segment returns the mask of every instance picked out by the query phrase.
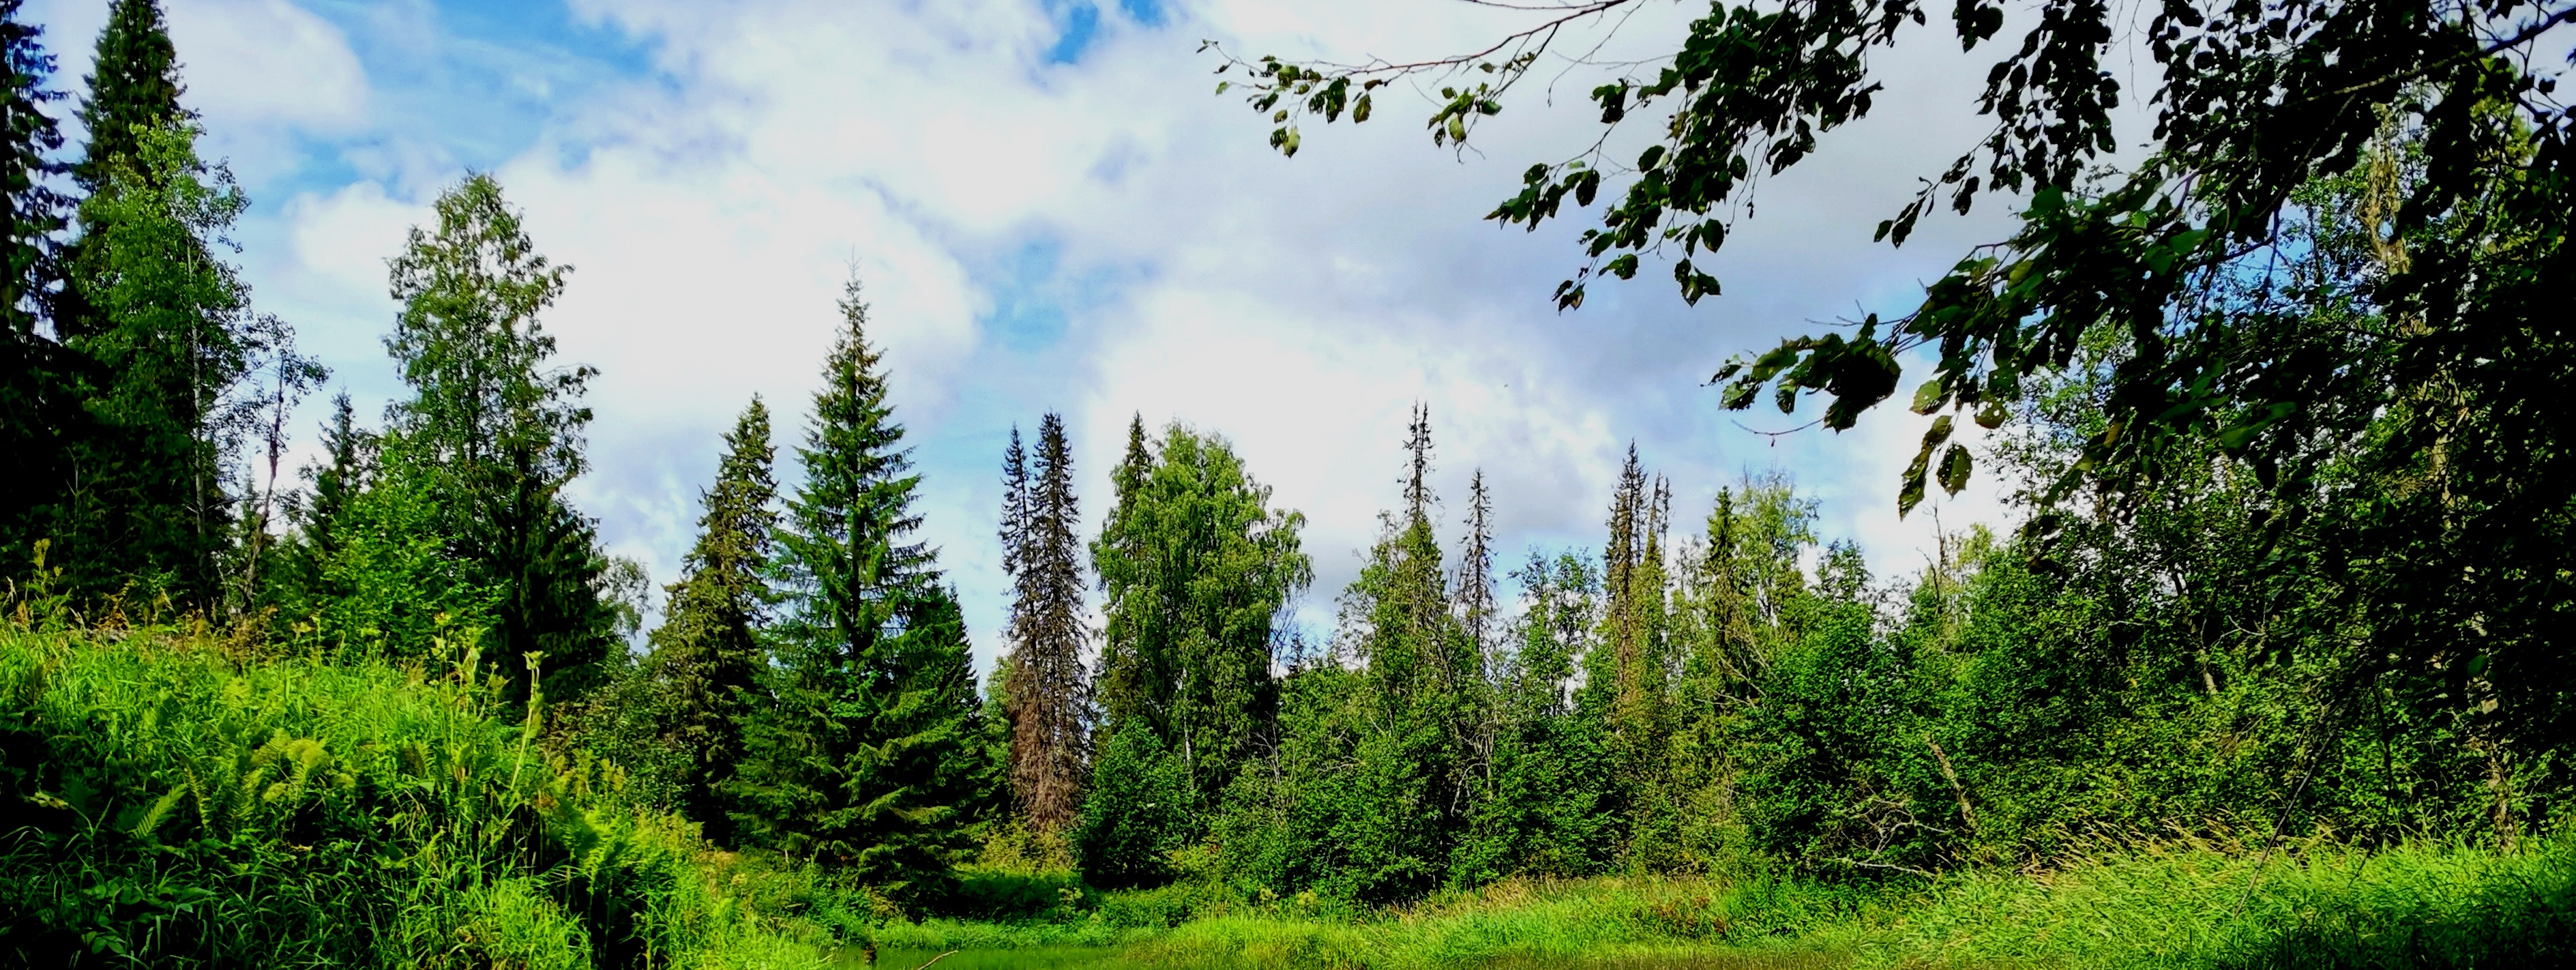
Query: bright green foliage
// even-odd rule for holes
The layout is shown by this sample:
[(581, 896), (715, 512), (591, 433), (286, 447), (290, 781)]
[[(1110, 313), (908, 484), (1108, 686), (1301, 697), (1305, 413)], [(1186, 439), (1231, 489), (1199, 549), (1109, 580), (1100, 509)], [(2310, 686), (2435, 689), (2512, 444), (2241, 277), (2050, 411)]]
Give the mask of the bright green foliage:
[(1570, 701), (1575, 659), (1593, 644), (1599, 610), (1599, 575), (1585, 558), (1568, 552), (1552, 561), (1535, 552), (1515, 575), (1523, 589), (1523, 612), (1510, 631), (1514, 649), (1505, 668), (1498, 669), (1488, 779), (1458, 857), (1455, 878), (1466, 885), (1482, 884), (1508, 875), (1579, 876), (1599, 871), (1614, 856), (1617, 818), (1602, 804), (1610, 782), (1605, 735), (1598, 720), (1575, 717)]
[(323, 437), (327, 464), (305, 469), (313, 497), (296, 514), (296, 528), (279, 551), (277, 568), (268, 573), (266, 596), (278, 609), (272, 625), (290, 641), (353, 662), (374, 658), (420, 662), (435, 655), (440, 638), (477, 645), (490, 626), (498, 595), (476, 569), (451, 553), (428, 475), (407, 465), (416, 455), (357, 427), (347, 396), (341, 395)]
[(1097, 886), (1118, 887), (1157, 884), (1172, 876), (1168, 855), (1187, 846), (1192, 820), (1188, 767), (1178, 755), (1163, 746), (1158, 735), (1140, 723), (1109, 732), (1099, 743), (1074, 844), (1085, 878)]
[(728, 435), (715, 483), (703, 493), (698, 540), (684, 561), (682, 578), (670, 587), (665, 620), (651, 635), (651, 648), (629, 690), (618, 691), (610, 716), (622, 722), (613, 739), (640, 756), (648, 748), (664, 758), (638, 757), (632, 763), (658, 762), (665, 770), (650, 782), (718, 843), (730, 843), (731, 818), (720, 793), (745, 755), (744, 725), (767, 704), (762, 676), (769, 663), (761, 633), (774, 597), (768, 585), (777, 519), (769, 411), (756, 396)]
[(72, 586), (91, 598), (113, 595), (129, 584), (144, 602), (163, 592), (184, 605), (211, 606), (233, 501), (224, 488), (226, 470), (254, 403), (235, 394), (263, 351), (282, 347), (289, 338), (278, 324), (251, 315), (248, 291), (234, 267), (210, 256), (248, 203), (224, 168), (207, 169), (195, 154), (196, 128), (164, 127), (132, 132), (131, 153), (102, 158), (93, 170), (99, 189), (80, 206), (83, 233), (69, 268), (84, 316), (64, 341), (83, 363), (79, 387), (87, 421), (70, 450), (70, 487), (59, 501), (51, 528)]
[[(1300, 513), (1268, 508), (1270, 489), (1253, 481), (1227, 441), (1172, 424), (1148, 455), (1140, 419), (1132, 425), (1127, 458), (1112, 474), (1118, 495), (1091, 552), (1106, 595), (1100, 696), (1107, 732), (1151, 731), (1159, 747), (1181, 759), (1192, 819), (1213, 807), (1269, 729), (1277, 707), (1272, 672), (1276, 623), (1288, 597), (1311, 582), (1311, 564), (1299, 546)], [(1085, 810), (1086, 820), (1128, 812), (1094, 797)]]
[(215, 643), (144, 629), (113, 643), (0, 628), (0, 792), (14, 808), (0, 859), (0, 962), (21, 967), (250, 966), (613, 968), (668, 966), (817, 966), (816, 951), (741, 897), (758, 886), (699, 869), (704, 853), (677, 819), (625, 806), (614, 770), (585, 754), (552, 754), (535, 744), (540, 706), (520, 725), (496, 718), (505, 709), (468, 653), (450, 649), (431, 666), (331, 665), (225, 655)]
[(503, 594), (474, 564), (452, 555), (440, 496), (433, 488), (434, 474), (413, 464), (420, 459), (397, 442), (384, 449), (369, 470), (366, 488), (352, 496), (327, 535), (336, 548), (316, 562), (313, 590), (301, 601), (313, 635), (323, 647), (342, 657), (417, 660), (432, 656), (442, 637), (489, 649), (487, 634), (498, 613)]
[(385, 446), (388, 474), (420, 475), (449, 553), (471, 565), (477, 581), (495, 591), (492, 659), (504, 676), (524, 678), (523, 656), (541, 655), (538, 674), (558, 697), (576, 696), (601, 679), (599, 664), (615, 648), (612, 614), (596, 590), (606, 562), (596, 547), (593, 524), (567, 503), (562, 490), (585, 470), (582, 433), (592, 414), (579, 402), (593, 369), (553, 367), (555, 344), (536, 318), (560, 293), (570, 268), (554, 266), (537, 252), (491, 177), (477, 174), (440, 195), (434, 229), (413, 228), (404, 253), (391, 262), (392, 294), (404, 306), (386, 343), (414, 397), (395, 405)]
[(853, 280), (841, 303), (844, 324), (826, 366), (800, 459), (805, 480), (789, 503), (788, 526), (779, 536), (790, 612), (783, 627), (776, 701), (751, 740), (752, 755), (730, 787), (742, 839), (821, 864), (909, 903), (939, 898), (993, 810), (999, 780), (984, 739), (963, 621), (952, 593), (940, 582), (934, 552), (915, 540), (914, 476), (889, 404), (882, 358), (866, 338), (867, 309)]
[(1673, 729), (1668, 693), (1672, 663), (1665, 541), (1669, 516), (1669, 488), (1659, 475), (1650, 484), (1632, 444), (1610, 507), (1608, 540), (1603, 550), (1602, 594), (1599, 639), (1580, 658), (1586, 676), (1576, 698), (1578, 715), (1601, 725), (1610, 761), (1611, 785), (1605, 792), (1606, 808), (1633, 830), (1622, 834), (1623, 851), (1633, 855), (1669, 838), (1679, 820), (1665, 812), (1674, 806), (1667, 793), (1666, 753)]

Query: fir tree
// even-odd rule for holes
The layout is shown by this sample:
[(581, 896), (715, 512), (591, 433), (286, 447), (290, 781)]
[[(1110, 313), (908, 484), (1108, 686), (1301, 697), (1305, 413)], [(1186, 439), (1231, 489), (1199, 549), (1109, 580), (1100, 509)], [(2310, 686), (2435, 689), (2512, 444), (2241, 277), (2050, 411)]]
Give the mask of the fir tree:
[(1409, 427), (1401, 513), (1387, 517), (1385, 530), (1342, 602), (1342, 632), (1365, 671), (1356, 771), (1349, 779), (1350, 792), (1331, 828), (1345, 847), (1354, 892), (1373, 902), (1405, 898), (1435, 886), (1450, 871), (1456, 838), (1476, 796), (1470, 766), (1481, 677), (1479, 657), (1454, 612), (1430, 513), (1436, 501), (1430, 486), (1432, 439), (1427, 406), (1416, 406)]
[(1463, 540), (1452, 586), (1460, 622), (1479, 657), (1484, 659), (1490, 674), (1493, 669), (1493, 651), (1497, 644), (1493, 635), (1496, 613), (1494, 594), (1491, 507), (1491, 499), (1479, 467), (1472, 475), (1469, 494), (1467, 532)]
[(0, 576), (15, 576), (31, 555), (33, 542), (44, 536), (48, 512), (66, 484), (63, 448), (80, 415), (70, 387), (72, 363), (49, 330), (56, 274), (52, 236), (64, 226), (67, 202), (44, 183), (58, 168), (50, 159), (63, 143), (58, 127), (43, 106), (63, 96), (45, 87), (55, 64), (41, 44), (42, 28), (21, 21), (21, 0), (0, 0), (0, 72), (5, 72), (5, 91), (0, 91), (0, 211), (0, 341), (0, 452), (11, 456), (12, 471), (0, 479)]
[(563, 490), (587, 468), (582, 433), (592, 415), (580, 400), (595, 369), (552, 365), (556, 344), (537, 318), (560, 295), (568, 270), (539, 255), (493, 179), (477, 173), (439, 197), (435, 230), (413, 228), (405, 253), (391, 262), (392, 292), (404, 307), (386, 344), (415, 396), (395, 406), (389, 446), (412, 451), (398, 467), (425, 474), (451, 548), (478, 571), (483, 583), (499, 591), (494, 648), (484, 655), (504, 677), (524, 678), (522, 657), (541, 653), (547, 696), (576, 698), (603, 677), (599, 664), (616, 647), (613, 614), (597, 590), (607, 562), (596, 546), (594, 525), (570, 506)]
[(287, 507), (293, 528), (280, 552), (278, 567), (270, 573), (268, 596), (292, 618), (303, 620), (319, 610), (321, 604), (347, 593), (323, 582), (329, 565), (339, 560), (351, 538), (353, 506), (366, 485), (372, 438), (356, 426), (353, 403), (345, 392), (335, 396), (331, 416), (321, 429), (322, 462), (304, 466), (299, 473), (306, 483), (303, 498)]
[(666, 780), (679, 807), (719, 843), (731, 843), (731, 818), (719, 797), (744, 753), (743, 725), (762, 704), (760, 675), (768, 664), (760, 637), (772, 598), (767, 582), (777, 519), (769, 411), (757, 396), (725, 437), (726, 450), (713, 485), (703, 493), (698, 540), (684, 561), (682, 577), (669, 588), (666, 620), (653, 632), (641, 675), (652, 686), (648, 698), (659, 746), (680, 755), (683, 774)]
[(796, 856), (814, 859), (907, 901), (937, 896), (971, 848), (990, 807), (994, 772), (986, 757), (965, 632), (956, 600), (939, 579), (934, 552), (913, 537), (921, 521), (911, 502), (918, 485), (889, 402), (881, 355), (866, 340), (867, 309), (853, 280), (840, 304), (845, 324), (826, 365), (806, 444), (797, 451), (806, 479), (788, 504), (788, 526), (779, 537), (792, 612), (786, 626), (780, 699), (735, 790), (747, 837)]
[[(1026, 456), (1018, 429), (1014, 424), (1004, 455), (1003, 470), (1003, 507), (998, 530), (1002, 553), (1002, 566), (1005, 574), (1015, 579), (1019, 575), (1029, 529), (1029, 486)], [(1012, 622), (1016, 625), (1016, 611)]]
[(1668, 810), (1658, 794), (1665, 779), (1668, 732), (1665, 571), (1663, 560), (1663, 521), (1669, 493), (1666, 483), (1645, 474), (1632, 444), (1611, 504), (1608, 539), (1603, 552), (1601, 629), (1598, 641), (1583, 657), (1584, 685), (1579, 697), (1581, 714), (1597, 723), (1604, 732), (1611, 762), (1613, 811), (1634, 826), (1647, 813)]
[(1089, 637), (1083, 616), (1083, 582), (1076, 528), (1079, 510), (1072, 484), (1072, 458), (1060, 416), (1050, 413), (1041, 418), (1034, 474), (1023, 468), (1016, 430), (1006, 462), (1005, 476), (1019, 524), (1005, 528), (1015, 539), (1011, 568), (1015, 589), (1011, 618), (1007, 710), (1012, 728), (1011, 781), (1025, 817), (1038, 832), (1064, 833), (1080, 809), (1081, 784), (1087, 771), (1090, 684), (1081, 653)]
[(75, 177), (94, 193), (108, 185), (113, 159), (134, 155), (140, 149), (140, 132), (172, 127), (195, 117), (178, 103), (185, 90), (179, 76), (179, 62), (158, 0), (112, 0), (107, 23), (99, 36), (91, 74), (85, 80), (90, 94), (83, 99), (77, 114), (89, 136), (82, 157), (72, 168)]

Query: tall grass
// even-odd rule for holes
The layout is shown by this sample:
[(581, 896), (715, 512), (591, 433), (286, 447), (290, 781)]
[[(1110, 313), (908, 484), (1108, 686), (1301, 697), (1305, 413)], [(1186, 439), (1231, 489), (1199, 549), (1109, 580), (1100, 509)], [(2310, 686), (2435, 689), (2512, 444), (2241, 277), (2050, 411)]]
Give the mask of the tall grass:
[[(1402, 908), (1355, 912), (1321, 902), (1229, 903), (1208, 891), (1177, 887), (1146, 894), (1113, 894), (1085, 918), (1005, 924), (932, 921), (885, 930), (889, 966), (910, 966), (948, 949), (965, 951), (940, 965), (1005, 968), (1051, 966), (1214, 968), (1526, 968), (1803, 970), (1830, 967), (2303, 968), (2576, 966), (2576, 851), (2562, 841), (2513, 852), (2474, 847), (2418, 845), (2371, 851), (2324, 845), (2254, 854), (2202, 845), (2167, 846), (2084, 861), (2045, 875), (1988, 872), (1865, 887), (1765, 878), (1606, 878), (1560, 882), (1511, 881)], [(1150, 908), (1124, 896), (1194, 897), (1196, 908), (1170, 925), (1113, 921), (1100, 914)]]
[(1102, 895), (1057, 872), (968, 873), (965, 918), (883, 922), (805, 873), (709, 850), (684, 821), (629, 804), (614, 766), (539, 744), (542, 701), (528, 717), (499, 706), (468, 654), (414, 667), (258, 656), (204, 631), (38, 632), (0, 623), (0, 922), (0, 965), (516, 968), (824, 966), (834, 937), (873, 933), (885, 967), (909, 967), (959, 948), (941, 967), (1552, 968), (2019, 966), (2131, 968), (2456, 967), (2576, 964), (2576, 841), (2540, 840), (2521, 851), (2425, 844), (2370, 851), (2317, 843), (2264, 854), (2186, 843), (2106, 855), (2040, 875), (1988, 872), (1860, 887), (1764, 877), (1513, 881), (1384, 910), (1307, 897), (1256, 902), (1200, 883)]
[(758, 874), (727, 867), (679, 820), (626, 805), (615, 769), (581, 754), (550, 753), (536, 742), (543, 703), (507, 722), (469, 652), (429, 667), (245, 657), (239, 645), (184, 631), (44, 632), (0, 627), (0, 795), (20, 808), (0, 831), (0, 962), (39, 966), (690, 967), (796, 967), (820, 965), (819, 930), (748, 905)]

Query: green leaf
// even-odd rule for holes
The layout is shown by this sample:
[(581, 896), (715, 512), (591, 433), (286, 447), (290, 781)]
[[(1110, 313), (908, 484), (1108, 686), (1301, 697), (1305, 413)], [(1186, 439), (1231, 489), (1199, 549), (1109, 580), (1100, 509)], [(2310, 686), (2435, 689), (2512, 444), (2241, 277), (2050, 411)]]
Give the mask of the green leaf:
[(1915, 414), (1929, 414), (1940, 408), (1946, 398), (1942, 388), (1942, 381), (1937, 377), (1922, 384), (1914, 395), (1911, 408)]
[(1370, 96), (1364, 93), (1359, 97), (1352, 110), (1352, 118), (1355, 123), (1362, 123), (1367, 121), (1371, 115), (1372, 103)]
[(1964, 446), (1952, 444), (1942, 458), (1939, 476), (1940, 482), (1946, 493), (1954, 495), (1963, 489), (1968, 482), (1972, 471), (1972, 456)]

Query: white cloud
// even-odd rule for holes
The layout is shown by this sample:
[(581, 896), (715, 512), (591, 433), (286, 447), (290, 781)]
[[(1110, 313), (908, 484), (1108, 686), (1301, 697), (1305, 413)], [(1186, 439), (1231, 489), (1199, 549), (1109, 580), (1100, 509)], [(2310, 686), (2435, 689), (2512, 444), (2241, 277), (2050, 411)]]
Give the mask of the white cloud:
[[(1217, 36), (1242, 53), (1404, 56), (1453, 48), (1505, 20), (1463, 4), (1217, 2), (1170, 11), (1158, 30), (1108, 11), (1078, 64), (1048, 64), (1057, 22), (1037, 0), (912, 3), (581, 3), (576, 14), (643, 39), (657, 74), (561, 100), (535, 140), (497, 170), (542, 251), (577, 268), (550, 325), (569, 360), (598, 365), (592, 475), (580, 493), (614, 545), (672, 578), (722, 431), (752, 392), (768, 395), (789, 453), (831, 331), (839, 279), (853, 263), (868, 283), (900, 410), (917, 444), (928, 524), (988, 656), (1002, 603), (992, 537), (1001, 435), (1051, 409), (1067, 413), (1095, 523), (1130, 414), (1185, 420), (1233, 439), (1280, 504), (1306, 511), (1321, 587), (1307, 601), (1327, 607), (1394, 494), (1406, 408), (1420, 400), (1434, 409), (1442, 487), (1459, 512), (1470, 470), (1483, 467), (1497, 499), (1507, 562), (1524, 542), (1596, 544), (1613, 476), (1630, 439), (1676, 482), (1677, 531), (1692, 531), (1715, 489), (1780, 457), (1827, 502), (1830, 530), (1867, 539), (1882, 573), (1913, 569), (1931, 516), (1896, 523), (1893, 476), (1911, 456), (1920, 418), (1880, 413), (1841, 437), (1808, 432), (1777, 445), (1739, 431), (1700, 382), (1724, 358), (1858, 307), (1891, 309), (1996, 221), (1932, 220), (1904, 251), (1868, 245), (1869, 227), (1976, 135), (1961, 122), (1980, 69), (1924, 37), (1904, 63), (1931, 79), (1885, 92), (1876, 118), (1827, 138), (1825, 156), (1761, 189), (1760, 207), (1717, 262), (1729, 293), (1687, 309), (1659, 277), (1597, 288), (1584, 311), (1557, 315), (1546, 296), (1573, 263), (1582, 214), (1532, 235), (1479, 222), (1530, 161), (1558, 156), (1593, 128), (1580, 75), (1490, 121), (1464, 156), (1434, 150), (1418, 125), (1425, 105), (1390, 89), (1370, 126), (1308, 131), (1300, 158), (1284, 160), (1263, 146), (1268, 124), (1213, 86), (1196, 39)], [(358, 182), (283, 207), (294, 258), (253, 264), (261, 286), (348, 328), (342, 374), (383, 366), (362, 353), (390, 317), (381, 268), (439, 180), (408, 164), (359, 167)], [(1053, 273), (1034, 284), (1062, 315), (1063, 330), (1020, 341), (995, 323), (1022, 254), (1049, 252)], [(345, 158), (438, 141), (432, 130), (341, 146)], [(1975, 492), (1942, 508), (1946, 526), (2001, 513)], [(1667, 36), (1685, 9), (1654, 7), (1631, 37)], [(1757, 429), (1793, 423), (1757, 413), (1740, 418)]]
[(366, 120), (369, 91), (366, 74), (339, 28), (286, 0), (174, 0), (165, 7), (171, 33), (191, 82), (192, 105), (203, 113), (210, 127), (281, 126), (324, 132), (354, 129)]

